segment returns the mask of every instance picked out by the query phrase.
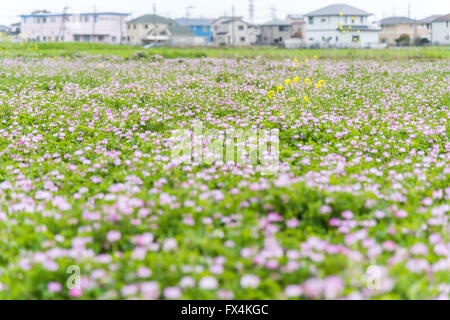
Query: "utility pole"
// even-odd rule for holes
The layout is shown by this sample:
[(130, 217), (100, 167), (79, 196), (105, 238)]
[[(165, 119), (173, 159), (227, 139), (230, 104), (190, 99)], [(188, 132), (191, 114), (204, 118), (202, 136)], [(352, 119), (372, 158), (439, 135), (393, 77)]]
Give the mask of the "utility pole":
[(254, 23), (254, 2), (253, 0), (249, 0), (249, 18), (251, 23)]
[(93, 32), (92, 38), (92, 42), (95, 42), (95, 31), (96, 17), (97, 19), (96, 14), (96, 7), (94, 4), (93, 9), (93, 29), (92, 34)]
[(409, 1), (408, 3), (408, 18), (410, 18), (411, 14), (411, 5)]
[(61, 25), (60, 23), (60, 28), (58, 36), (59, 41), (64, 42), (65, 26), (66, 16), (68, 8), (69, 7), (65, 6), (63, 11)]
[(235, 47), (235, 8), (233, 4), (232, 9), (232, 43), (233, 45), (231, 46)]
[(275, 20), (276, 18), (276, 7), (275, 6), (271, 7), (271, 9), (272, 19)]

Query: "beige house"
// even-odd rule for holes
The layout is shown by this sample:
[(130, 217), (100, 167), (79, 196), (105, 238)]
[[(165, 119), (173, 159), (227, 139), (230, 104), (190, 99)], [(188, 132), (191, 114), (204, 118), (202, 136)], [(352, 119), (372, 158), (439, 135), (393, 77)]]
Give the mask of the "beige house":
[(305, 20), (303, 16), (304, 15), (292, 14), (288, 14), (286, 18), (286, 21), (291, 24), (291, 37), (294, 38), (304, 39), (305, 31), (305, 25), (306, 27)]
[(168, 43), (170, 39), (170, 35), (167, 27), (174, 27), (177, 25), (174, 20), (163, 17), (156, 15), (151, 14), (149, 15), (144, 15), (137, 18), (131, 20), (127, 22), (127, 42), (132, 45), (144, 45), (152, 43)]
[[(385, 43), (392, 46), (404, 44), (404, 45), (417, 43), (423, 38), (427, 38), (429, 35), (429, 31), (423, 24), (416, 20), (405, 17), (391, 17), (383, 19), (379, 22), (381, 29), (379, 36), (379, 40), (381, 43)], [(408, 42), (400, 43), (399, 41), (400, 37), (406, 35), (410, 38)]]
[(252, 25), (244, 21), (242, 17), (221, 17), (212, 22), (213, 39), (213, 43), (217, 45), (226, 46), (248, 46), (256, 44), (256, 28)]

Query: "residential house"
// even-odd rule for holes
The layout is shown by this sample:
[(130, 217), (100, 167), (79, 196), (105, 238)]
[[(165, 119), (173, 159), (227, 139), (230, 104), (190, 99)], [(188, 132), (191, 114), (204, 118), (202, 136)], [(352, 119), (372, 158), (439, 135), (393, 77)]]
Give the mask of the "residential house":
[(423, 36), (422, 34), (422, 39), (426, 38), (428, 43), (432, 43), (432, 21), (441, 16), (439, 15), (432, 15), (425, 18), (418, 21), (418, 22), (421, 26), (423, 30), (426, 30), (426, 32)]
[(247, 46), (252, 45), (256, 43), (256, 27), (244, 21), (242, 17), (221, 17), (212, 22), (213, 32), (213, 40), (214, 44), (218, 45), (237, 46)]
[(379, 39), (381, 43), (385, 43), (389, 45), (397, 45), (418, 44), (423, 37), (426, 37), (427, 33), (426, 27), (423, 27), (421, 23), (416, 20), (406, 17), (390, 17), (382, 19), (378, 22), (381, 28), (379, 35)]
[(260, 37), (262, 45), (283, 45), (286, 40), (291, 38), (291, 23), (277, 19), (272, 20), (265, 23), (260, 26), (261, 30), (261, 35)]
[(305, 29), (305, 20), (303, 15), (293, 14), (288, 14), (285, 20), (291, 24), (291, 37), (294, 38), (304, 39)]
[(94, 42), (114, 44), (124, 43), (126, 39), (125, 21), (128, 14), (124, 13), (108, 12), (82, 13), (78, 14), (72, 13), (60, 13), (54, 14), (46, 12), (40, 12), (31, 14), (21, 15), (20, 30), (22, 37), (31, 41), (42, 42), (58, 41), (65, 42), (79, 41), (86, 42)]
[(152, 43), (161, 43), (168, 44), (170, 37), (168, 27), (173, 27), (177, 25), (177, 24), (174, 20), (157, 15), (149, 14), (138, 17), (127, 22), (126, 32), (127, 34), (127, 43), (134, 45), (144, 45)]
[(308, 46), (313, 47), (370, 47), (378, 45), (378, 35), (379, 29), (373, 26), (369, 23), (368, 19), (372, 14), (360, 9), (344, 4), (334, 4), (309, 13), (305, 15), (306, 19), (306, 42)]
[(450, 14), (449, 14), (442, 16), (433, 20), (432, 23), (432, 43), (436, 45), (450, 45)]
[(10, 34), (14, 36), (18, 36), (21, 32), (21, 29), (20, 22), (16, 23), (14, 23), (10, 25), (9, 32)]
[(205, 41), (203, 37), (195, 37), (193, 31), (187, 26), (182, 26), (178, 25), (174, 26), (171, 25), (167, 27), (167, 32), (169, 39), (168, 45), (182, 47), (203, 45)]
[(176, 23), (181, 26), (187, 26), (192, 30), (194, 37), (204, 38), (203, 44), (212, 43), (212, 37), (213, 35), (211, 27), (211, 20), (202, 18), (191, 19), (189, 18), (185, 18), (181, 19), (175, 19)]

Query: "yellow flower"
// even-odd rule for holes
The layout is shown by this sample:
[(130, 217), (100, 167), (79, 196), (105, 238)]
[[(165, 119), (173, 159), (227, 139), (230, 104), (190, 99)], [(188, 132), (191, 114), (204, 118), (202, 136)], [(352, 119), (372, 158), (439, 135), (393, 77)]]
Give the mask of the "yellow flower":
[(305, 62), (308, 62), (310, 60), (307, 58), (306, 57)]
[(355, 20), (354, 16), (352, 16), (352, 20)]
[(312, 81), (308, 78), (307, 77), (304, 81), (306, 85), (309, 85), (311, 82)]
[(293, 82), (296, 83), (301, 79), (297, 76), (293, 78)]
[(285, 85), (288, 86), (289, 86), (290, 82), (291, 84), (291, 79), (286, 79), (285, 81)]
[(297, 62), (298, 60), (298, 58), (294, 58), (294, 62)]
[(360, 33), (360, 30), (358, 28), (357, 33)]
[(306, 103), (307, 103), (311, 100), (307, 97), (309, 96), (304, 96), (304, 98), (303, 98)]
[(100, 63), (99, 62), (98, 67), (102, 67), (102, 64)]
[(295, 97), (291, 97), (290, 100), (290, 101), (294, 102), (295, 101)]
[(344, 16), (343, 15), (342, 11), (341, 13), (339, 13), (340, 16)]
[(347, 27), (350, 29), (351, 29), (351, 26)]
[(276, 92), (278, 93), (283, 91), (284, 89), (285, 88), (281, 85), (280, 85), (276, 88)]
[(317, 58), (317, 55), (315, 55), (313, 56), (314, 60), (317, 60), (318, 56)]
[(276, 93), (272, 90), (271, 89), (268, 93), (269, 100), (270, 99), (272, 99), (275, 94)]

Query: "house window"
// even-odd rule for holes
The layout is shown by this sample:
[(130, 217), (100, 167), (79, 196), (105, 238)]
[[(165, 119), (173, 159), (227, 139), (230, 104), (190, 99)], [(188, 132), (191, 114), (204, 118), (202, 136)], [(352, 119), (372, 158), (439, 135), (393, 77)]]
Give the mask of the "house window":
[(146, 29), (148, 29), (148, 24), (145, 24), (144, 27)]
[(43, 18), (42, 21), (42, 23), (46, 23), (46, 18)]
[(321, 23), (325, 23), (326, 22), (326, 18), (321, 18)]
[(337, 35), (336, 37), (336, 41), (337, 43), (339, 39)]
[(239, 27), (238, 25), (238, 30), (242, 31), (243, 29), (244, 31), (244, 26), (240, 25)]
[(117, 37), (115, 36), (112, 37), (112, 42), (116, 42), (117, 41)]
[(89, 42), (90, 40), (90, 36), (88, 35), (83, 35), (83, 41), (85, 42)]
[(309, 17), (309, 24), (313, 24), (314, 20), (313, 17)]
[(86, 23), (87, 22), (89, 21), (89, 17), (87, 16), (86, 15), (84, 19)]
[(99, 41), (104, 41), (104, 36), (102, 35), (101, 34), (98, 38)]
[(133, 29), (136, 29), (136, 24), (134, 24), (133, 27)]
[(279, 30), (280, 32), (287, 31), (288, 31), (288, 26), (279, 26)]
[(245, 37), (240, 37), (240, 41), (243, 42), (245, 42)]
[(352, 36), (352, 42), (359, 42), (360, 38), (359, 36), (355, 35), (356, 36)]
[(40, 18), (37, 18), (37, 23), (40, 23)]
[(74, 41), (78, 41), (76, 42), (80, 41), (80, 36), (79, 35), (75, 35), (74, 37)]
[(411, 23), (409, 26), (409, 27), (411, 30), (413, 26), (412, 25)]
[(360, 18), (361, 23), (365, 22), (364, 21), (364, 17), (362, 15)]
[(128, 35), (127, 39), (128, 43), (130, 41), (130, 37)]

